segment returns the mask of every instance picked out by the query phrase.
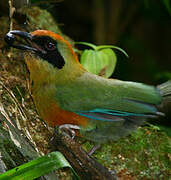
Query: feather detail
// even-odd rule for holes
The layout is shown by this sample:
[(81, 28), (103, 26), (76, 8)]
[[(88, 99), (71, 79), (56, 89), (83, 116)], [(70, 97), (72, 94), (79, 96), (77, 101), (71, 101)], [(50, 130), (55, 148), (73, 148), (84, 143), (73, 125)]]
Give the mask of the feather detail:
[(168, 81), (162, 84), (157, 86), (157, 87), (159, 90), (162, 96), (162, 97), (171, 96), (171, 80), (169, 81)]
[[(105, 121), (111, 121), (113, 122), (118, 121), (122, 121), (126, 118), (134, 117), (135, 119), (135, 117), (139, 118), (137, 117), (150, 118), (154, 118), (158, 116), (159, 115), (163, 115), (163, 113), (159, 112), (148, 114), (144, 114), (128, 112), (124, 112), (115, 110), (107, 109), (102, 109), (98, 108), (96, 109), (87, 111), (83, 111), (75, 112), (75, 113), (88, 118), (96, 120)], [(121, 117), (121, 119), (119, 118), (115, 118), (117, 117)]]
[(159, 90), (162, 97), (162, 103), (158, 106), (158, 110), (159, 109), (167, 115), (171, 114), (170, 113), (171, 105), (171, 80), (169, 81), (168, 81), (162, 84), (157, 86), (158, 90)]

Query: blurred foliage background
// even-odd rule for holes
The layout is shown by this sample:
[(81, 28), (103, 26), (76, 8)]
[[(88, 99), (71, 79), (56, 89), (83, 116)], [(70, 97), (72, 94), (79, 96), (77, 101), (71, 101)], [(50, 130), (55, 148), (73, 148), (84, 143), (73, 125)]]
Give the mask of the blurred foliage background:
[(171, 38), (170, 34), (171, 30), (171, 12), (169, 9), (169, 1), (163, 0), (141, 0), (143, 1), (136, 0), (132, 1), (126, 0), (112, 1), (114, 0), (88, 0), (84, 1), (74, 0), (65, 0), (58, 4), (52, 5), (49, 9), (57, 21), (62, 31), (76, 41), (80, 41), (91, 42), (99, 45), (102, 44), (111, 44), (116, 45), (124, 49), (130, 56), (129, 61), (118, 51), (119, 59), (116, 69), (116, 71), (113, 76), (125, 80), (130, 80), (148, 83), (157, 84), (167, 80), (171, 78), (171, 63), (170, 58)]

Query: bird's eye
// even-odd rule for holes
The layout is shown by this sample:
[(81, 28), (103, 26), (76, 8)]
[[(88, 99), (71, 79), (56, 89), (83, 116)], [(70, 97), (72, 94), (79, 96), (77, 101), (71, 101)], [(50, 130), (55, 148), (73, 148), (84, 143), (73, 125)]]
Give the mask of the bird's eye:
[(48, 50), (54, 50), (56, 47), (54, 43), (50, 41), (45, 44), (45, 48)]

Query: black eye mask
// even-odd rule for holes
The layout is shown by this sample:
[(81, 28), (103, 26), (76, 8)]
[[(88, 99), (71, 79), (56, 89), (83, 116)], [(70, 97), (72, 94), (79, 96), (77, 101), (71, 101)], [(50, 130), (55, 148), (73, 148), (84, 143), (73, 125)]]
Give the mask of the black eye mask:
[[(16, 30), (15, 30), (8, 32), (5, 37), (5, 40), (8, 44), (10, 46), (18, 49), (30, 51), (42, 58), (42, 59), (47, 61), (55, 67), (56, 67), (59, 69), (61, 69), (65, 64), (64, 58), (63, 58), (58, 50), (56, 41), (50, 37), (46, 36), (33, 36), (30, 34), (29, 33)], [(26, 45), (19, 41), (16, 36), (20, 37), (20, 38), (24, 39), (27, 44)], [(16, 44), (16, 42), (19, 42), (19, 44)]]
[(36, 53), (38, 56), (52, 64), (53, 66), (59, 68), (57, 69), (61, 69), (65, 64), (64, 58), (63, 58), (58, 50), (57, 46), (57, 42), (51, 38), (47, 36), (43, 36), (37, 37), (39, 36), (34, 36), (32, 42), (38, 46), (37, 48), (38, 48), (42, 49), (37, 53)]

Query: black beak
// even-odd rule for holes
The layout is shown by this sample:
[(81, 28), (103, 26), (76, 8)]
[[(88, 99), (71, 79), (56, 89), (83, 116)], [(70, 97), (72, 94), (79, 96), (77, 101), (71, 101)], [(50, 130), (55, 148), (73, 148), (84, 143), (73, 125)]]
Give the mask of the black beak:
[(20, 44), (14, 44), (17, 40), (16, 36), (14, 35), (16, 35), (24, 39), (27, 43), (31, 45), (32, 39), (32, 35), (27, 32), (25, 32), (17, 30), (11, 30), (13, 31), (9, 31), (6, 35), (4, 39), (9, 46), (19, 49), (23, 50), (27, 50), (35, 52), (37, 52), (37, 49), (32, 47), (28, 45)]

